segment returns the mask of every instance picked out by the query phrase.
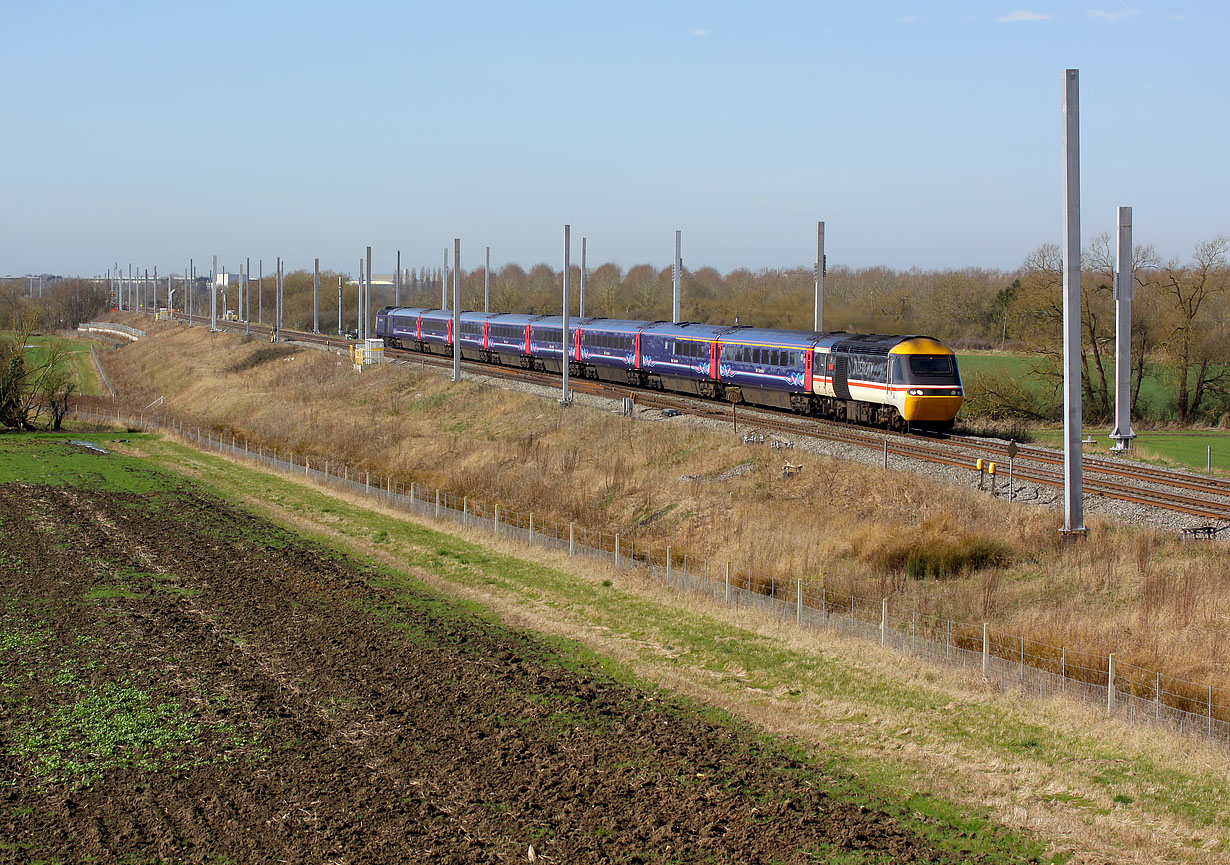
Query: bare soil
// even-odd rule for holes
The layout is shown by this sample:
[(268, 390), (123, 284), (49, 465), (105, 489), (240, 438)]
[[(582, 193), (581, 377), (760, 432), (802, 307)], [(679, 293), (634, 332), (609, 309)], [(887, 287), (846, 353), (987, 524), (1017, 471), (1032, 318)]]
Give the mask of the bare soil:
[[(503, 862), (546, 862), (805, 862), (859, 850), (869, 861), (956, 862), (875, 803), (848, 803), (826, 793), (827, 776), (785, 746), (665, 694), (618, 682), (529, 635), (507, 630), (392, 575), (365, 568), (191, 488), (143, 495), (0, 484), (0, 635), (39, 633), (31, 649), (0, 652), (0, 861)], [(142, 769), (123, 748), (97, 779), (50, 781), (12, 747), (31, 723), (53, 717), (87, 687), (126, 683), (184, 709), (199, 727), (192, 740), (159, 752)], [(56, 683), (67, 669), (82, 683), (76, 690)]]

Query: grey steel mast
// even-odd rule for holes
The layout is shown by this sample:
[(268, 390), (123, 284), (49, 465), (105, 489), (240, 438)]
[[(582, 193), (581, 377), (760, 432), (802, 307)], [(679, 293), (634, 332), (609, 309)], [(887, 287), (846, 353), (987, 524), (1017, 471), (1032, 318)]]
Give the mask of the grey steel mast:
[(1131, 321), (1134, 290), (1134, 278), (1132, 266), (1132, 207), (1122, 206), (1117, 209), (1118, 232), (1114, 294), (1116, 302), (1116, 370), (1115, 425), (1110, 437), (1116, 441), (1112, 451), (1127, 451), (1135, 435), (1131, 428)]
[(1063, 113), (1063, 138), (1065, 159), (1063, 288), (1064, 448), (1064, 534), (1069, 537), (1083, 535), (1086, 530), (1083, 521), (1083, 480), (1081, 362), (1081, 285), (1079, 126), (1079, 94), (1078, 69), (1067, 69), (1064, 74)]
[(460, 238), (455, 238), (453, 285), (453, 324), (452, 331), (453, 353), (453, 382), (461, 381), (461, 343), (460, 320)]

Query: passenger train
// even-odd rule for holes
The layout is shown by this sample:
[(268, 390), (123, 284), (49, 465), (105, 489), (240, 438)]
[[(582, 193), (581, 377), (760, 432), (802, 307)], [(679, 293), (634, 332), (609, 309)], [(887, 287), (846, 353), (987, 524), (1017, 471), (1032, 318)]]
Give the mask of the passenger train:
[[(570, 375), (633, 386), (690, 394), (739, 403), (781, 408), (811, 415), (902, 430), (949, 430), (963, 401), (963, 387), (953, 351), (932, 337), (806, 332), (749, 327), (594, 318), (570, 319), (566, 354)], [(466, 360), (560, 373), (565, 359), (562, 316), (461, 312), (459, 334), (454, 334), (452, 311), (440, 309), (386, 307), (377, 312), (375, 333), (391, 347), (451, 356), (455, 337)]]

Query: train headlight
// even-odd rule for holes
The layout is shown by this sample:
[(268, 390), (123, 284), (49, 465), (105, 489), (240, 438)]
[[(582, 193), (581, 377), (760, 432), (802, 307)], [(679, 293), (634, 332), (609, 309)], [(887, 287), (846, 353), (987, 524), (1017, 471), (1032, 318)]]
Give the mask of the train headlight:
[(924, 392), (920, 389), (912, 388), (907, 391), (908, 395), (913, 396), (921, 396)]
[(951, 395), (956, 396), (962, 396), (963, 392), (961, 388), (956, 388), (951, 391)]

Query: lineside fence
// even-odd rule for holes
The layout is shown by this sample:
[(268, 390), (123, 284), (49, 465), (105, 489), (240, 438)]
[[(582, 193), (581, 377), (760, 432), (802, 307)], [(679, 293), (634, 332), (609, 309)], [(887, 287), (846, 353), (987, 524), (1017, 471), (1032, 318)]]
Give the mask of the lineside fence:
[(99, 360), (95, 346), (91, 344), (90, 348), (91, 358), (103, 384), (107, 390), (108, 394), (111, 399), (115, 399), (115, 391)]
[(982, 675), (999, 689), (1046, 697), (1063, 696), (1100, 708), (1109, 715), (1136, 725), (1155, 724), (1230, 746), (1230, 695), (1220, 689), (1121, 662), (1117, 658), (1057, 647), (972, 624), (892, 607), (887, 599), (873, 600), (840, 593), (796, 579), (788, 581), (737, 570), (728, 561), (715, 568), (709, 561), (674, 553), (670, 547), (648, 548), (616, 533), (604, 532), (515, 511), (415, 482), (408, 484), (333, 461), (270, 448), (162, 416), (104, 414), (79, 408), (74, 414), (81, 420), (172, 432), (201, 447), (371, 498), (392, 508), (454, 522), (528, 544), (608, 562), (618, 569), (637, 570), (677, 591), (700, 595), (727, 605), (753, 607), (799, 627), (836, 632), (871, 641), (904, 654)]
[(78, 325), (78, 330), (89, 332), (106, 333), (123, 336), (135, 341), (146, 336), (146, 331), (120, 324), (105, 322), (85, 322)]

